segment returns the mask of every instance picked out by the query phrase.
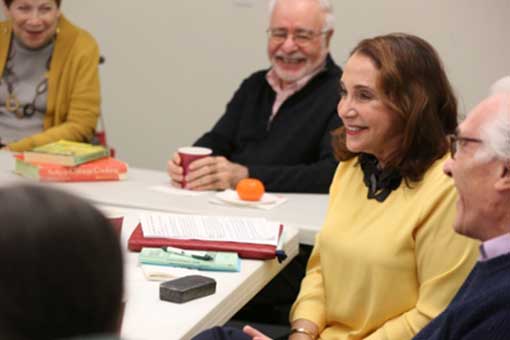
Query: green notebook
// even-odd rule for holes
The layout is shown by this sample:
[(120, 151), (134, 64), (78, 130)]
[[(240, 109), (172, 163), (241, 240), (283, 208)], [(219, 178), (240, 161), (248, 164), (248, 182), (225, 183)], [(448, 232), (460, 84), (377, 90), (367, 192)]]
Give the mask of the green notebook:
[[(143, 264), (160, 265), (194, 269), (212, 271), (217, 271), (236, 272), (240, 271), (240, 259), (237, 253), (233, 252), (206, 252), (213, 259), (207, 260), (198, 259), (188, 255), (184, 255), (168, 252), (162, 248), (143, 248), (139, 255), (139, 262)], [(194, 251), (189, 250), (185, 251), (190, 254), (194, 254)], [(196, 254), (202, 254), (204, 251), (197, 251)]]

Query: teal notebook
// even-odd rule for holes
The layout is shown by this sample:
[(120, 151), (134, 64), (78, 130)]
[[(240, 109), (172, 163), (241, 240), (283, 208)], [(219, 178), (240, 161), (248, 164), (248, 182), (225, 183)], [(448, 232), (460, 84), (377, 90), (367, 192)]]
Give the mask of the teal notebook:
[[(143, 248), (139, 255), (139, 262), (143, 264), (158, 265), (170, 266), (193, 269), (212, 271), (219, 271), (236, 272), (240, 271), (240, 259), (237, 253), (233, 252), (206, 252), (213, 259), (207, 260), (198, 259), (188, 255), (184, 255), (168, 252), (162, 248)], [(189, 250), (185, 251), (190, 254), (194, 254), (194, 251)], [(197, 254), (203, 253), (203, 251), (196, 251)]]

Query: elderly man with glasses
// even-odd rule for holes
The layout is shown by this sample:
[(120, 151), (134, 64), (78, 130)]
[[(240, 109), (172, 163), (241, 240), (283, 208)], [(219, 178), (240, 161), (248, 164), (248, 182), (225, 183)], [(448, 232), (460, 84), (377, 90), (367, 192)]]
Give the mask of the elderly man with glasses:
[(271, 68), (257, 72), (245, 79), (227, 106), (226, 111), (213, 128), (196, 141), (194, 145), (211, 148), (214, 155), (192, 162), (185, 178), (178, 153), (168, 162), (168, 172), (174, 185), (180, 187), (184, 180), (186, 188), (193, 190), (218, 190), (232, 188), (243, 178), (252, 177), (261, 180), (269, 192), (285, 192), (327, 193), (337, 162), (334, 158), (330, 141), (330, 132), (342, 124), (336, 113), (336, 106), (339, 100), (338, 82), (342, 72), (329, 55), (329, 45), (333, 33), (334, 19), (330, 0), (271, 0), (270, 5), (270, 18), (267, 49)]
[(451, 159), (445, 164), (444, 172), (453, 178), (458, 192), (457, 215), (454, 228), (458, 233), (482, 241), (479, 260), (461, 288), (446, 310), (435, 319), (415, 337), (415, 340), (456, 339), (473, 340), (484, 339), (499, 340), (508, 339), (510, 335), (509, 309), (510, 301), (510, 77), (501, 81), (494, 87), (499, 93), (493, 95), (479, 104), (459, 127), (457, 134), (451, 137)]
[[(329, 44), (333, 34), (334, 18), (330, 0), (273, 0), (269, 2), (269, 17), (267, 51), (271, 67), (254, 73), (245, 79), (227, 106), (226, 111), (213, 128), (195, 142), (196, 146), (208, 147), (214, 151), (212, 156), (199, 159), (190, 164), (186, 178), (182, 174), (181, 160), (176, 152), (168, 164), (168, 172), (174, 185), (179, 187), (184, 179), (186, 188), (193, 190), (218, 190), (235, 187), (240, 180), (247, 177), (257, 178), (263, 182), (267, 191), (280, 192), (327, 193), (337, 165), (331, 145), (331, 131), (336, 129), (342, 124), (335, 110), (339, 99), (339, 81), (342, 72), (329, 55)], [(288, 324), (289, 310), (299, 291), (299, 286), (304, 274), (311, 247), (302, 244), (299, 255), (236, 317), (244, 320)]]

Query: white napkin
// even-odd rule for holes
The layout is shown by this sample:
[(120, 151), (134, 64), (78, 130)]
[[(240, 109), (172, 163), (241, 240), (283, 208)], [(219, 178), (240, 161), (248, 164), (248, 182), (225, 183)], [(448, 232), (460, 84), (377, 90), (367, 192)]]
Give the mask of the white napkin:
[(203, 195), (207, 193), (207, 191), (194, 191), (186, 189), (177, 188), (170, 185), (166, 186), (155, 186), (149, 187), (149, 190), (151, 190), (173, 195), (192, 196), (198, 196)]
[(209, 200), (209, 203), (229, 206), (233, 206), (258, 209), (269, 210), (274, 208), (282, 204), (287, 201), (287, 198), (281, 195), (265, 193), (259, 201), (249, 201), (241, 200), (238, 196), (237, 192), (231, 189), (226, 190), (221, 192), (216, 193), (214, 197)]

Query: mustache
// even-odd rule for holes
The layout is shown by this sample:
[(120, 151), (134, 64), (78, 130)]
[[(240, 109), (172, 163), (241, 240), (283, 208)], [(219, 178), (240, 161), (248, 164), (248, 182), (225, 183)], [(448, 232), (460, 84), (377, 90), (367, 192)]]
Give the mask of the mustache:
[(282, 52), (278, 52), (273, 56), (277, 58), (293, 59), (297, 60), (298, 59), (306, 59), (306, 56), (301, 52), (294, 52), (289, 54)]

